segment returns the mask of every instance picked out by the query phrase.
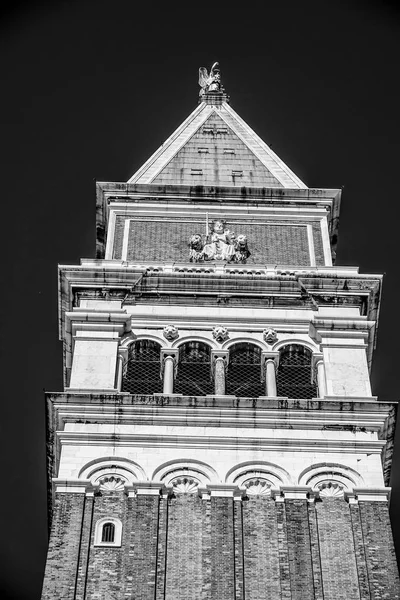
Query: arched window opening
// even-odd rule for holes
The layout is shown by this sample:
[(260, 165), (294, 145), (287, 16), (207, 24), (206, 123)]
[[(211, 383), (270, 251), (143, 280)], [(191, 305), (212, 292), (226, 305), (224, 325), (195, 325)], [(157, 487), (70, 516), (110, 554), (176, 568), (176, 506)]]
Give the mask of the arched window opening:
[(184, 395), (191, 396), (208, 395), (213, 394), (214, 390), (211, 374), (211, 350), (209, 346), (203, 342), (191, 341), (182, 345), (179, 350), (179, 358), (177, 374), (174, 389), (175, 393), (180, 393)]
[(295, 399), (310, 399), (318, 397), (318, 393), (317, 386), (313, 377), (312, 368), (312, 354), (309, 349), (299, 344), (290, 344), (283, 347), (280, 353), (279, 365), (277, 373), (277, 395)]
[(148, 395), (162, 392), (162, 381), (160, 373), (161, 364), (160, 363), (160, 345), (152, 340), (138, 340), (129, 346), (128, 360), (125, 365), (124, 369), (122, 385), (122, 391), (134, 394), (139, 394)]
[(113, 517), (104, 517), (96, 522), (94, 533), (94, 546), (120, 547), (122, 542), (122, 523), (120, 519)]
[(227, 377), (226, 394), (244, 397), (257, 397), (265, 395), (265, 385), (262, 380), (261, 361), (261, 349), (256, 345), (249, 343), (238, 343), (231, 347), (230, 351)]
[(103, 524), (101, 542), (109, 543), (113, 543), (114, 542), (115, 534), (115, 526), (112, 522), (108, 522)]

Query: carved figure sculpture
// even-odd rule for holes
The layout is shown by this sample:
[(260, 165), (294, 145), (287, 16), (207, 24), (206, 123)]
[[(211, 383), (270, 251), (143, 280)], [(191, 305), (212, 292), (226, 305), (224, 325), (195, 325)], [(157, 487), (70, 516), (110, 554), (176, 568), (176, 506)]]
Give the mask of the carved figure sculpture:
[(263, 337), (265, 341), (269, 344), (272, 344), (274, 343), (279, 339), (275, 330), (271, 328), (267, 328), (263, 330)]
[(200, 234), (196, 234), (192, 235), (189, 241), (190, 250), (189, 255), (190, 262), (199, 262), (215, 260), (219, 260), (228, 262), (245, 263), (250, 254), (247, 243), (247, 237), (240, 233), (236, 238), (235, 233), (226, 228), (226, 224), (224, 220), (220, 219), (215, 220), (212, 224), (212, 233), (209, 235), (208, 218), (207, 214), (206, 225), (206, 233), (204, 237)]
[(212, 66), (210, 70), (210, 74), (208, 74), (207, 69), (203, 67), (199, 67), (199, 84), (201, 88), (199, 95), (202, 96), (206, 93), (211, 92), (217, 92), (222, 91), (221, 80), (221, 76), (219, 68), (219, 63), (215, 62)]
[(163, 332), (163, 336), (169, 341), (173, 341), (179, 337), (179, 333), (178, 328), (174, 325), (166, 325), (164, 328)]
[(212, 333), (213, 337), (217, 342), (222, 343), (228, 339), (229, 337), (228, 329), (226, 327), (222, 326), (215, 326), (213, 329)]
[(191, 236), (189, 243), (190, 250), (189, 254), (190, 262), (201, 262), (204, 258), (204, 254), (203, 249), (204, 245), (201, 234), (195, 234)]
[(235, 237), (235, 233), (225, 228), (225, 223), (221, 220), (216, 220), (213, 224), (213, 231), (211, 235), (211, 243), (206, 244), (203, 250), (206, 260), (224, 260), (231, 261), (235, 253), (235, 247), (234, 243)]
[(248, 248), (247, 241), (247, 237), (243, 234), (239, 234), (236, 239), (234, 244), (235, 250), (234, 256), (233, 258), (234, 262), (240, 263), (244, 263), (251, 254)]

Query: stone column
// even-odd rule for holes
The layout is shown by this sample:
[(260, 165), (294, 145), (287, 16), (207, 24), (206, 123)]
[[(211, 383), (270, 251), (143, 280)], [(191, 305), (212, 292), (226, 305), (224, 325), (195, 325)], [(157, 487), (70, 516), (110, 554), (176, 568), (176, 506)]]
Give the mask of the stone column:
[(314, 353), (312, 359), (313, 369), (314, 373), (316, 369), (316, 376), (318, 387), (318, 398), (324, 398), (327, 392), (326, 388), (325, 367), (322, 353)]
[(263, 376), (265, 376), (266, 392), (266, 397), (277, 397), (276, 378), (276, 370), (278, 366), (279, 362), (279, 352), (274, 352), (262, 352), (262, 362)]
[(177, 349), (161, 348), (161, 355), (162, 365), (161, 365), (163, 381), (163, 394), (168, 395), (173, 394), (174, 382), (174, 378), (179, 354), (179, 350)]
[(211, 350), (212, 362), (212, 366), (214, 378), (215, 391), (215, 395), (225, 395), (225, 388), (226, 374), (225, 372), (229, 357), (229, 350)]
[(127, 361), (129, 352), (128, 353), (128, 348), (129, 347), (125, 346), (123, 347), (119, 347), (118, 352), (117, 378), (117, 391), (121, 391), (122, 387), (123, 375), (124, 365)]

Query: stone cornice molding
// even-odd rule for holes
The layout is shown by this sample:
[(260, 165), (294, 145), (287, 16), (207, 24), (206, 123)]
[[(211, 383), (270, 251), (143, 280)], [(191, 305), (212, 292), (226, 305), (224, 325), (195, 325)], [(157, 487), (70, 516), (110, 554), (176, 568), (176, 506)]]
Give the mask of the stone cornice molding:
[[(171, 447), (176, 448), (180, 446), (193, 449), (200, 448), (210, 448), (222, 450), (226, 448), (239, 448), (243, 450), (254, 450), (255, 445), (258, 450), (269, 451), (278, 450), (284, 452), (309, 451), (356, 454), (360, 453), (380, 454), (385, 446), (387, 441), (365, 439), (355, 440), (353, 436), (346, 439), (306, 438), (301, 437), (295, 438), (291, 437), (273, 438), (275, 437), (232, 436), (206, 435), (202, 436), (186, 435), (169, 435), (163, 434), (155, 435), (118, 432), (118, 439), (113, 439), (113, 445), (120, 447)], [(62, 431), (55, 434), (62, 445), (104, 446), (110, 441), (110, 432), (94, 432), (84, 431), (80, 432)]]
[(65, 313), (67, 329), (73, 336), (78, 332), (93, 332), (110, 331), (118, 333), (120, 336), (131, 331), (131, 316), (126, 313), (126, 310), (115, 311), (111, 312), (107, 311), (90, 311), (79, 309), (75, 309)]
[(279, 487), (279, 492), (282, 497), (286, 500), (299, 499), (304, 500), (308, 500), (309, 496), (312, 491), (312, 488), (308, 486), (303, 486), (299, 485), (295, 486), (290, 486), (286, 485)]
[(370, 330), (374, 327), (375, 321), (369, 321), (364, 317), (350, 318), (346, 319), (340, 318), (321, 318), (315, 317), (310, 324), (309, 333), (311, 338), (323, 347), (325, 344), (331, 346), (335, 344), (335, 340), (340, 346), (339, 340), (352, 340), (352, 343), (357, 346), (364, 346), (368, 340)]
[(390, 499), (391, 491), (391, 487), (387, 487), (367, 488), (355, 487), (353, 491), (358, 502), (366, 501), (370, 501), (377, 502), (375, 501), (384, 502), (388, 502)]
[(94, 484), (88, 479), (78, 479), (52, 478), (53, 489), (55, 493), (70, 493), (90, 495), (95, 495), (93, 494), (99, 490), (99, 484)]
[(159, 496), (166, 492), (166, 487), (163, 482), (144, 481), (134, 482), (131, 484), (125, 484), (125, 493), (129, 496), (148, 495), (155, 496)]
[(241, 496), (242, 492), (237, 485), (233, 484), (219, 483), (221, 484), (215, 483), (210, 483), (206, 485), (206, 489), (211, 497), (228, 497), (233, 498), (238, 495)]

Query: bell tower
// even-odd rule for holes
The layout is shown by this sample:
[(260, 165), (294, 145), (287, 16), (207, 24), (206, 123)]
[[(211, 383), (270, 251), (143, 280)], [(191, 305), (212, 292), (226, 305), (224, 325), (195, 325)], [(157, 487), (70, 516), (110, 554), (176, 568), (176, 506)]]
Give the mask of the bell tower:
[(64, 390), (46, 394), (51, 529), (42, 600), (217, 600), (400, 600), (400, 588), (388, 511), (396, 403), (378, 401), (370, 389), (370, 368), (376, 340), (382, 276), (360, 274), (357, 268), (334, 264), (341, 190), (307, 187), (235, 112), (222, 85), (217, 62), (209, 69), (199, 69), (200, 98), (195, 109), (127, 183), (97, 182), (97, 258), (82, 259), (80, 265), (59, 265), (60, 338), (64, 348)]

